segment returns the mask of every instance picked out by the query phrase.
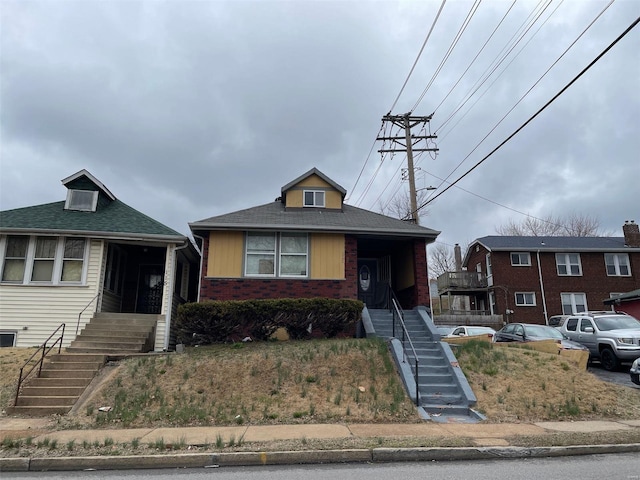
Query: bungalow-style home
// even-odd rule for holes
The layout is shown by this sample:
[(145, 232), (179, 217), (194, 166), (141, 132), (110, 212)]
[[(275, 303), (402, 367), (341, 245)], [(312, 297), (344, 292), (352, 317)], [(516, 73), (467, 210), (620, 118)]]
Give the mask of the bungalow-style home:
[(0, 335), (2, 346), (35, 346), (43, 343), (60, 324), (65, 323), (63, 346), (68, 346), (85, 327), (101, 315), (105, 318), (120, 316), (120, 323), (107, 327), (114, 331), (122, 329), (125, 343), (128, 324), (141, 323), (149, 325), (150, 331), (146, 349), (165, 350), (170, 347), (171, 324), (180, 303), (195, 300), (197, 293), (197, 271), (200, 259), (197, 250), (187, 237), (139, 212), (116, 198), (112, 192), (85, 169), (61, 180), (67, 190), (66, 200), (0, 212)]
[(444, 295), (464, 295), (470, 298), (471, 310), (493, 314), (503, 314), (506, 322), (546, 323), (549, 317), (558, 314), (574, 314), (582, 311), (603, 309), (603, 299), (618, 298), (622, 293), (640, 289), (640, 234), (638, 224), (629, 220), (623, 226), (623, 237), (547, 237), (525, 236), (489, 236), (476, 239), (470, 244), (462, 264), (462, 272), (447, 272), (439, 280), (439, 294)]
[(270, 203), (190, 223), (191, 230), (202, 251), (202, 263), (199, 294), (199, 300), (218, 300), (317, 297), (340, 299), (361, 299), (370, 309), (386, 305), (389, 284), (393, 288), (404, 308), (429, 305), (429, 292), (427, 272), (426, 245), (433, 242), (440, 232), (345, 204), (346, 190), (315, 167), (282, 187), (278, 198)]

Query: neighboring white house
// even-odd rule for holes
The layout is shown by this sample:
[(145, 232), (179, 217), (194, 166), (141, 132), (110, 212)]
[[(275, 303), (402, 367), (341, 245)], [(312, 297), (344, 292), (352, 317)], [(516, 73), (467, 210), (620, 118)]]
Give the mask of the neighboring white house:
[(85, 169), (61, 181), (67, 189), (66, 200), (0, 212), (0, 345), (22, 347), (39, 345), (62, 323), (66, 324), (64, 347), (68, 345), (96, 311), (157, 315), (155, 350), (167, 350), (171, 344), (171, 324), (180, 303), (196, 300), (199, 254), (190, 239), (121, 202), (98, 180)]

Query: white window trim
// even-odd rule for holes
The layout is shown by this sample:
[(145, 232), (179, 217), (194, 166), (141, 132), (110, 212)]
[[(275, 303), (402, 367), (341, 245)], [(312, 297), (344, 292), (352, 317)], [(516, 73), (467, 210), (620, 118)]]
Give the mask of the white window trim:
[[(607, 276), (618, 277), (631, 277), (631, 269), (630, 262), (628, 254), (624, 253), (605, 253), (604, 256), (605, 264), (605, 268)], [(614, 261), (613, 265), (615, 270), (615, 274), (610, 274), (608, 270), (607, 255), (611, 255)], [(624, 258), (626, 261), (625, 265), (628, 271), (628, 274), (620, 274), (620, 258)]]
[[(3, 235), (0, 239), (0, 284), (5, 285), (24, 285), (47, 286), (53, 285), (72, 286), (86, 285), (86, 281), (89, 257), (89, 251), (90, 245), (88, 239), (84, 237), (71, 237), (47, 235), (21, 235), (17, 234), (13, 236), (25, 236), (29, 238), (27, 249), (22, 281), (15, 282), (1, 281), (4, 267), (7, 242), (7, 235)], [(35, 257), (36, 243), (38, 237), (52, 237), (57, 239), (56, 251), (54, 261), (52, 277), (52, 281), (35, 281), (31, 280)], [(66, 238), (83, 238), (85, 242), (84, 250), (84, 254), (82, 259), (83, 265), (80, 281), (61, 281), (62, 273), (65, 242)]]
[[(275, 251), (273, 252), (274, 258), (274, 274), (257, 274), (247, 272), (247, 265), (248, 267), (247, 256), (251, 254), (247, 251), (248, 239), (247, 241), (250, 232), (245, 232), (244, 259), (244, 276), (248, 278), (276, 278), (299, 279), (309, 279), (310, 241), (309, 234), (305, 232), (263, 232), (275, 235)], [(287, 253), (283, 254), (281, 248), (281, 235), (295, 234), (297, 233), (306, 236), (307, 245), (306, 254), (292, 253)], [(281, 255), (293, 256), (297, 255), (306, 257), (306, 275), (299, 275), (281, 274)], [(261, 254), (258, 252), (251, 252), (254, 254)], [(271, 254), (271, 252), (267, 252), (266, 253)]]
[[(565, 303), (563, 297), (565, 295), (569, 295), (571, 299), (571, 312), (567, 313), (566, 314), (563, 310), (563, 314), (570, 315), (578, 315), (584, 311), (588, 311), (587, 296), (584, 292), (561, 292), (560, 297), (561, 295), (561, 308), (563, 308)], [(584, 310), (577, 311), (576, 302), (576, 295), (581, 295), (584, 300)]]
[[(278, 234), (275, 232), (245, 232), (244, 259), (244, 276), (254, 278), (272, 278), (276, 277), (277, 265), (278, 239)], [(270, 234), (275, 236), (274, 251), (248, 252), (248, 238), (250, 233), (255, 233)], [(273, 255), (274, 268), (273, 273), (269, 274), (251, 273), (247, 271), (249, 261), (247, 261), (249, 255)]]
[[(515, 292), (514, 296), (515, 300), (515, 305), (518, 306), (535, 306), (537, 305), (535, 292)], [(524, 302), (518, 302), (518, 297), (519, 295), (523, 297)], [(530, 296), (532, 303), (528, 303), (527, 300), (527, 296)]]
[[(74, 189), (69, 189), (67, 193), (67, 197), (65, 203), (64, 209), (67, 210), (77, 211), (92, 212), (96, 211), (99, 191), (82, 190)], [(73, 197), (75, 192), (91, 193), (92, 195), (91, 206), (88, 208), (82, 208), (74, 207), (72, 204)]]
[(0, 334), (3, 335), (13, 335), (13, 343), (12, 347), (15, 347), (17, 342), (17, 336), (18, 334), (16, 330), (0, 330)]
[[(516, 267), (531, 266), (531, 257), (529, 252), (511, 252), (510, 255), (511, 265)], [(513, 255), (518, 255), (519, 260), (522, 260), (522, 256), (526, 256), (526, 263), (513, 263)]]
[[(556, 263), (556, 268), (558, 276), (582, 276), (581, 257), (579, 253), (555, 253)], [(579, 271), (577, 274), (571, 273), (571, 264), (569, 260), (571, 255), (577, 255), (578, 261), (577, 265)], [(560, 265), (564, 265), (566, 267), (567, 273), (560, 273), (559, 269)], [(562, 262), (558, 261), (562, 258)]]
[[(309, 189), (307, 190), (303, 190), (303, 207), (308, 208), (324, 208), (326, 204), (326, 192), (323, 190), (319, 190)], [(306, 204), (306, 193), (313, 193), (313, 200), (314, 198), (313, 204)], [(318, 201), (318, 194), (321, 193), (322, 200), (321, 205)]]

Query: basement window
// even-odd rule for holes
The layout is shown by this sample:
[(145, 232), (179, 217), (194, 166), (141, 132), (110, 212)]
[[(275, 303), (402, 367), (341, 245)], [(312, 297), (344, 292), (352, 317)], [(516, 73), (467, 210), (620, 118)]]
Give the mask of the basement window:
[(0, 347), (15, 347), (16, 339), (16, 332), (4, 331), (0, 331)]
[(67, 198), (65, 204), (65, 210), (95, 212), (98, 198), (98, 191), (80, 190), (68, 190)]

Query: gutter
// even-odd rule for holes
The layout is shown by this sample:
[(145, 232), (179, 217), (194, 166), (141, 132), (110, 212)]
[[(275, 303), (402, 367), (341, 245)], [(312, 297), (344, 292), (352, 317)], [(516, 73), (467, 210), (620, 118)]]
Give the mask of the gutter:
[(545, 293), (542, 274), (540, 262), (540, 250), (537, 250), (537, 262), (539, 278), (540, 287), (541, 291), (543, 306), (543, 311), (545, 320), (545, 324), (548, 325), (548, 316), (546, 302)]
[(198, 304), (200, 302), (201, 290), (202, 275), (203, 257), (204, 237), (198, 235), (194, 233), (193, 234), (194, 238), (196, 239), (200, 239), (202, 243), (201, 242), (200, 253), (200, 263), (198, 275), (198, 283), (197, 300)]

